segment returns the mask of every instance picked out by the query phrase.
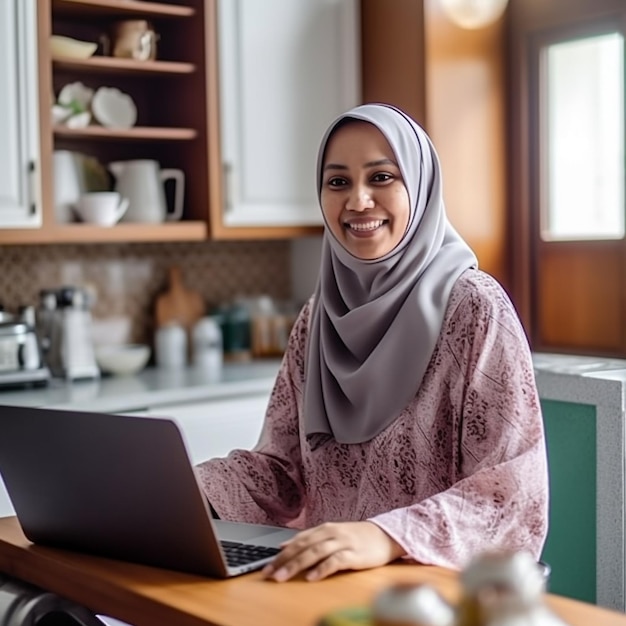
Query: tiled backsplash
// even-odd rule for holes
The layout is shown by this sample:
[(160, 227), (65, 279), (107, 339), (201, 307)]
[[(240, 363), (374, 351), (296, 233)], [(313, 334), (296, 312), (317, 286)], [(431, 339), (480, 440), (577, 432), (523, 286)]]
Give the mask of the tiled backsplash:
[(66, 285), (94, 287), (98, 298), (92, 311), (95, 319), (115, 317), (129, 317), (132, 323), (130, 341), (151, 342), (153, 334), (153, 315), (155, 299), (167, 286), (167, 269), (174, 265), (180, 267), (185, 286), (200, 293), (207, 307), (231, 300), (238, 295), (251, 296), (265, 294), (281, 300), (290, 298), (290, 247), (287, 241), (226, 242), (20, 246), (0, 246), (0, 301), (7, 311), (15, 312), (21, 304), (37, 304), (40, 289), (60, 287)]

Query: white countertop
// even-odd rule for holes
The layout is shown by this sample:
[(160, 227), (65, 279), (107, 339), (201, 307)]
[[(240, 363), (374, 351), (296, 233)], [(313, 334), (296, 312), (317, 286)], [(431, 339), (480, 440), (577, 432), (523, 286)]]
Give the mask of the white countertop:
[(269, 394), (274, 382), (280, 364), (279, 360), (259, 360), (246, 363), (224, 364), (222, 372), (216, 376), (191, 368), (180, 370), (167, 370), (156, 368), (148, 368), (136, 375), (124, 377), (104, 377), (98, 380), (82, 380), (71, 382), (54, 378), (47, 387), (0, 391), (0, 404), (105, 412), (135, 411), (157, 406), (261, 393)]
[(604, 378), (615, 380), (620, 379), (626, 381), (626, 359), (602, 357), (569, 355), (549, 353), (534, 353), (532, 358), (536, 372), (549, 372), (563, 374), (571, 374)]
[[(104, 377), (98, 380), (83, 380), (71, 382), (54, 378), (47, 387), (18, 390), (0, 390), (0, 404), (28, 406), (36, 406), (105, 412), (133, 411), (168, 404), (223, 398), (256, 393), (270, 393), (280, 364), (280, 360), (257, 360), (247, 363), (237, 363), (225, 364), (220, 376), (215, 377), (191, 368), (180, 370), (167, 370), (155, 368), (148, 368), (137, 375), (125, 377)], [(571, 379), (600, 379), (608, 381), (626, 383), (626, 360), (620, 359), (541, 353), (534, 353), (533, 361), (540, 391), (548, 384), (551, 388), (566, 380), (568, 385), (577, 384)]]

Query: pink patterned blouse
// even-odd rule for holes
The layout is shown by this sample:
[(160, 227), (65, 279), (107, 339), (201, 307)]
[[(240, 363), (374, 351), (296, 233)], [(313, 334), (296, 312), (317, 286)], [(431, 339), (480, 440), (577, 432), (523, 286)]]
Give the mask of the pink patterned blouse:
[(548, 511), (547, 463), (542, 418), (528, 343), (514, 308), (498, 282), (479, 270), (468, 270), (459, 278), (451, 294), (440, 336), (417, 397), (388, 428), (367, 443), (339, 444), (330, 437), (309, 441), (303, 434), (302, 418), (305, 353), (310, 302), (302, 310), (297, 319), (270, 399), (260, 440), (252, 451), (234, 450), (227, 458), (207, 460), (196, 468), (209, 501), (221, 518), (236, 521), (282, 525), (302, 529), (328, 521), (370, 520), (378, 525), (405, 549), (408, 557), (422, 563), (462, 568), (475, 553), (489, 549), (528, 550), (538, 559), (547, 533)]

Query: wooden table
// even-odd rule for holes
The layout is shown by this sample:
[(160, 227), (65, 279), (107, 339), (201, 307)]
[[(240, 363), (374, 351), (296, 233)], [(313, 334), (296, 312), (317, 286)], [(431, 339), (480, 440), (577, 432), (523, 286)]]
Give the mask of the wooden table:
[[(263, 580), (258, 572), (227, 580), (216, 580), (34, 545), (25, 538), (15, 517), (0, 518), (0, 572), (56, 593), (101, 614), (106, 614), (137, 626), (314, 626), (320, 617), (333, 610), (354, 606), (368, 605), (375, 593), (395, 582), (406, 581), (431, 583), (451, 602), (459, 596), (456, 572), (437, 567), (396, 564), (368, 571), (343, 573), (319, 582), (294, 581), (278, 583)], [(547, 601), (558, 614), (573, 626), (626, 626), (626, 615), (562, 597), (547, 595)]]

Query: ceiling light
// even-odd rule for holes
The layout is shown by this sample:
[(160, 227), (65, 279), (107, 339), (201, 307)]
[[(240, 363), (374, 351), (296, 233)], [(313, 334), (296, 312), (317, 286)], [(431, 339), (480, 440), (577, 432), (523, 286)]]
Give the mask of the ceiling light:
[(484, 27), (496, 21), (503, 13), (509, 0), (441, 0), (442, 7), (449, 19), (459, 26), (466, 29), (476, 29)]

